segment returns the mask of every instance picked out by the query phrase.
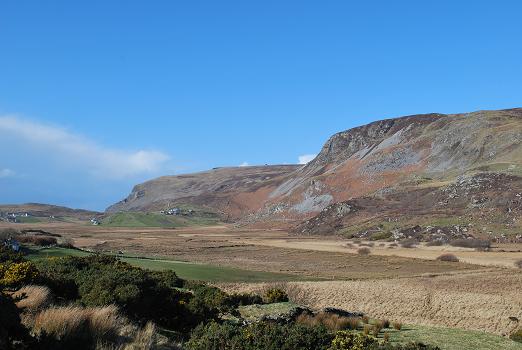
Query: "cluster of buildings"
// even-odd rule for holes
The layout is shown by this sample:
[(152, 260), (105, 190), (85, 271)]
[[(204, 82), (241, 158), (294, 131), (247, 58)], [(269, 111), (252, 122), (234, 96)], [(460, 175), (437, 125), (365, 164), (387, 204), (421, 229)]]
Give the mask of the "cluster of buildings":
[(8, 212), (6, 213), (0, 212), (0, 219), (3, 221), (15, 223), (17, 222), (17, 218), (22, 217), (27, 217), (31, 216), (29, 213), (25, 212), (11, 212), (13, 213)]
[(165, 210), (164, 210), (159, 213), (166, 215), (192, 215), (194, 212), (195, 211), (191, 209), (185, 210), (181, 210), (183, 209), (179, 208), (175, 207), (177, 208), (172, 208)]

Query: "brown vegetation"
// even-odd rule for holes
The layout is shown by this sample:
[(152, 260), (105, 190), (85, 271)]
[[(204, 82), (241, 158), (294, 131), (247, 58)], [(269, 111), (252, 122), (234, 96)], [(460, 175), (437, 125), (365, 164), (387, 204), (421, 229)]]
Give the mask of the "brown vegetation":
[(458, 240), (453, 240), (448, 243), (451, 245), (457, 247), (471, 248), (476, 249), (482, 251), (489, 250), (491, 246), (491, 241), (487, 240), (475, 239), (456, 239)]
[(347, 330), (349, 329), (354, 330), (358, 328), (360, 322), (360, 318), (350, 317), (345, 317), (330, 313), (325, 312), (321, 312), (315, 315), (302, 314), (297, 317), (296, 321), (299, 323), (308, 325), (312, 326), (321, 325), (332, 331)]
[(25, 312), (33, 313), (42, 309), (48, 306), (52, 302), (52, 298), (50, 290), (48, 287), (44, 286), (29, 285), (21, 288), (11, 295), (16, 301), (16, 306), (21, 309)]
[(514, 263), (515, 266), (522, 269), (522, 259), (518, 260)]
[(17, 236), (17, 240), (21, 243), (26, 243), (35, 245), (40, 246), (46, 246), (53, 245), (57, 244), (57, 239), (54, 237), (39, 235), (19, 235), (21, 236)]
[(458, 257), (453, 254), (448, 253), (444, 253), (446, 254), (443, 254), (438, 257), (437, 256), (437, 260), (441, 261), (452, 262), (459, 262), (459, 261)]
[(365, 255), (370, 255), (371, 251), (370, 249), (366, 247), (362, 247), (357, 250), (357, 253), (360, 255), (367, 256)]
[(67, 306), (65, 307), (53, 307), (42, 311), (35, 316), (33, 330), (37, 334), (44, 332), (48, 335), (50, 335), (57, 339), (84, 338), (87, 336), (92, 339), (105, 340), (112, 340), (116, 336), (121, 325), (121, 318), (115, 306), (109, 306), (98, 308), (83, 308), (75, 306)]

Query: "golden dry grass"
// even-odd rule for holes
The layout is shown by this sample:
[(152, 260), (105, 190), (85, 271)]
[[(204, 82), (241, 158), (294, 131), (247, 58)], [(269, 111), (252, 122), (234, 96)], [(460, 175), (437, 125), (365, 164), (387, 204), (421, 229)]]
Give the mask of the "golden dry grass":
[(84, 308), (75, 306), (53, 307), (44, 310), (37, 314), (34, 319), (33, 331), (36, 335), (43, 332), (58, 339), (63, 339), (77, 337), (84, 338), (87, 336), (96, 340), (112, 339), (117, 335), (123, 321), (119, 315), (117, 307), (111, 305), (109, 306), (94, 308)]
[(29, 285), (21, 288), (17, 291), (12, 294), (12, 298), (16, 300), (16, 306), (21, 309), (25, 312), (33, 313), (46, 307), (52, 302), (52, 298), (50, 289), (48, 287), (44, 286)]
[(152, 322), (148, 322), (145, 327), (137, 331), (133, 339), (132, 343), (128, 344), (123, 347), (124, 350), (133, 350), (152, 349), (154, 344), (156, 343), (156, 339), (157, 335), (156, 327)]
[(328, 329), (332, 331), (336, 331), (350, 329), (357, 329), (361, 321), (359, 318), (353, 317), (345, 317), (334, 314), (323, 312), (321, 312), (315, 315), (302, 314), (297, 317), (296, 322), (307, 325), (312, 326), (323, 325)]
[[(522, 318), (522, 295), (520, 291), (522, 284), (522, 273), (507, 269), (503, 274), (479, 273), (462, 274), (446, 276), (355, 281), (295, 282), (287, 283), (294, 289), (301, 288), (308, 296), (306, 305), (313, 308), (336, 307), (351, 311), (359, 311), (377, 318), (390, 319), (405, 323), (441, 326), (484, 331), (502, 335), (506, 335), (513, 331), (514, 324), (509, 317)], [(246, 285), (221, 285), (226, 289), (231, 289), (237, 292), (254, 292), (260, 288), (260, 284)]]

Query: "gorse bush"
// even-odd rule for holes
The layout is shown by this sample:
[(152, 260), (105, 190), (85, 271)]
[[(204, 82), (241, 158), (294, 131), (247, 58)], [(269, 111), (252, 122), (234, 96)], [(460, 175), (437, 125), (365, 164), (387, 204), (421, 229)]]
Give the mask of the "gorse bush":
[[(149, 271), (134, 267), (111, 256), (94, 255), (86, 257), (69, 257), (49, 259), (39, 262), (38, 266), (42, 273), (42, 278), (57, 296), (66, 300), (77, 301), (85, 306), (96, 307), (114, 304), (120, 307), (123, 313), (134, 319), (144, 321), (151, 320), (163, 326), (186, 332), (205, 320), (215, 318), (219, 312), (215, 305), (220, 303), (217, 290), (209, 292), (206, 288), (196, 289), (193, 294), (175, 288), (181, 287), (183, 282), (172, 271), (156, 272)], [(205, 296), (210, 293), (211, 297)]]
[(220, 324), (215, 322), (212, 322), (206, 325), (201, 325), (196, 328), (187, 344), (187, 348), (191, 350), (220, 350), (224, 349), (259, 350), (310, 350), (308, 349), (326, 350), (330, 344), (333, 336), (322, 326), (310, 326), (294, 323), (282, 325), (275, 323), (259, 322), (243, 327), (237, 324), (227, 323)]
[(34, 263), (27, 261), (17, 262), (11, 263), (7, 262), (0, 264), (0, 286), (9, 287), (15, 287), (33, 283), (37, 278), (39, 273)]
[(369, 349), (373, 346), (379, 345), (377, 339), (371, 336), (360, 333), (353, 332), (349, 331), (340, 331), (336, 333), (336, 334), (328, 350), (362, 350)]
[(269, 288), (265, 293), (263, 297), (263, 301), (267, 303), (287, 302), (289, 300), (288, 297), (287, 293), (283, 290), (278, 288)]

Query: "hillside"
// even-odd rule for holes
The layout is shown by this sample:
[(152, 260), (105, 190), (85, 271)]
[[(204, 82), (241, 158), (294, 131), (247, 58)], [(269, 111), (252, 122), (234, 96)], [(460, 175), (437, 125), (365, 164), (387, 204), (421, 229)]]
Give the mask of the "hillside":
[(416, 115), (378, 121), (335, 134), (325, 144), (316, 158), (305, 166), (277, 166), (219, 169), (197, 174), (163, 177), (136, 186), (129, 198), (107, 209), (111, 211), (131, 210), (146, 211), (160, 208), (172, 202), (202, 204), (220, 211), (227, 217), (245, 224), (294, 227), (294, 232), (308, 234), (355, 233), (346, 229), (355, 225), (357, 230), (404, 230), (408, 226), (440, 226), (444, 231), (455, 225), (479, 224), (483, 226), (472, 230), (494, 235), (510, 234), (519, 229), (518, 218), (520, 207), (522, 164), (522, 108), (448, 115), (440, 114)]
[(41, 222), (42, 220), (46, 221), (50, 219), (62, 221), (75, 220), (87, 221), (96, 216), (102, 215), (101, 213), (82, 209), (73, 209), (66, 207), (47, 204), (35, 203), (28, 203), (24, 204), (11, 204), (0, 205), (0, 219), (12, 221), (13, 219), (13, 214), (15, 214), (17, 222), (26, 223), (32, 223)]
[(108, 213), (123, 211), (158, 211), (181, 205), (192, 205), (209, 208), (222, 214), (224, 219), (230, 218), (237, 219), (245, 215), (255, 212), (261, 208), (264, 201), (271, 192), (280, 185), (284, 178), (299, 167), (294, 165), (277, 165), (273, 166), (258, 166), (227, 168), (218, 168), (203, 172), (176, 176), (164, 176), (135, 186), (129, 196), (123, 200), (107, 208)]

